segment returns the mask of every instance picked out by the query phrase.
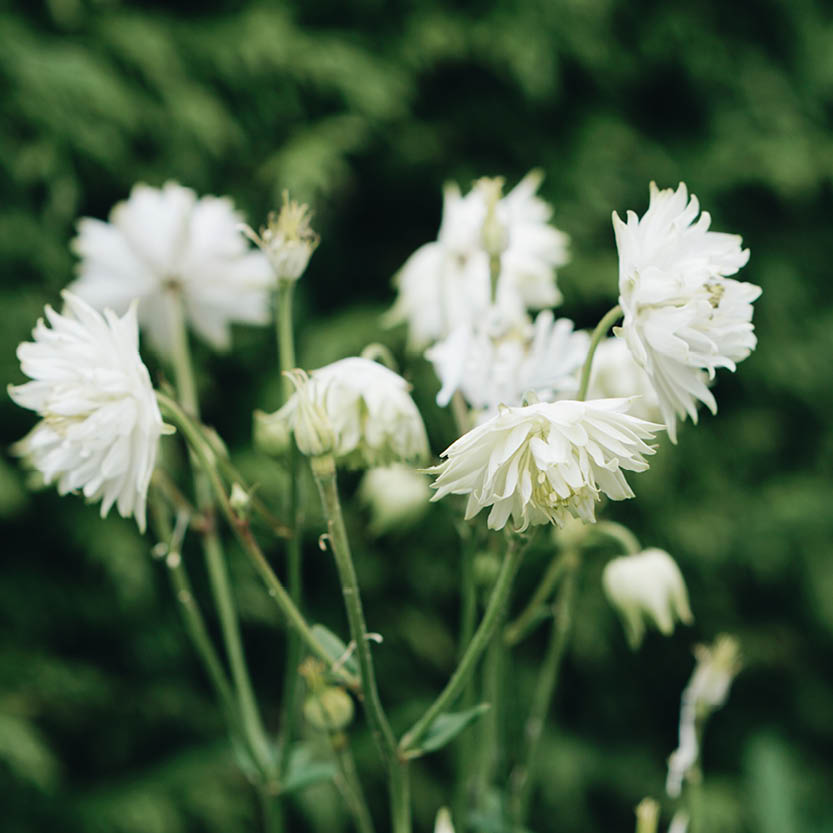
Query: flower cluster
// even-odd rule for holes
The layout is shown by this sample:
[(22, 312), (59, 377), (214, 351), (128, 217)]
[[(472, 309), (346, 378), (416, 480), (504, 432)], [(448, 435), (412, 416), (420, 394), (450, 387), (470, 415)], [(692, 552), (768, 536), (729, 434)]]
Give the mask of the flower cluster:
[(591, 524), (595, 519), (595, 504), (603, 493), (615, 501), (631, 497), (633, 493), (621, 470), (640, 472), (648, 468), (645, 457), (655, 452), (647, 443), (661, 427), (627, 414), (628, 399), (608, 399), (588, 402), (565, 401), (504, 408), (494, 417), (468, 432), (443, 452), (444, 461), (428, 471), (436, 475), (434, 501), (448, 494), (467, 494), (466, 519), (471, 518), (488, 505), (492, 507), (487, 525), (494, 530), (503, 528), (511, 516), (518, 532), (530, 525), (552, 523), (562, 526), (573, 516)]
[(135, 302), (121, 319), (108, 309), (103, 315), (69, 292), (63, 293), (67, 311), (63, 315), (46, 306), (45, 314), (50, 327), (41, 318), (33, 330), (33, 342), (22, 343), (17, 350), (23, 372), (33, 380), (8, 389), (11, 397), (18, 405), (36, 412), (43, 418), (15, 449), (43, 474), (46, 484), (55, 481), (61, 494), (80, 490), (90, 501), (101, 501), (101, 516), (105, 517), (114, 503), (122, 517), (134, 516), (140, 529), (144, 531), (146, 496), (156, 456), (159, 438), (164, 428), (146, 367), (139, 357)]

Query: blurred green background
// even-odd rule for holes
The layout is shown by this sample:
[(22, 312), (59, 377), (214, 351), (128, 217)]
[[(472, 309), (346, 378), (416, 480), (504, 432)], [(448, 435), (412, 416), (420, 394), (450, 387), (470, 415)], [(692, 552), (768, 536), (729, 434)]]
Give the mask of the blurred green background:
[[(159, 185), (171, 177), (204, 193), (229, 194), (257, 226), (285, 188), (314, 205), (322, 242), (298, 291), (300, 363), (313, 368), (381, 339), (394, 348), (417, 386), (435, 454), (452, 438), (449, 419), (431, 403), (437, 385), (425, 363), (404, 357), (402, 332), (381, 330), (378, 316), (394, 300), (389, 278), (415, 248), (437, 234), (443, 182), (503, 173), (510, 185), (534, 166), (546, 171), (542, 195), (556, 206), (555, 222), (572, 236), (573, 260), (560, 274), (565, 314), (590, 327), (615, 300), (617, 267), (609, 212), (646, 208), (649, 179), (667, 188), (684, 179), (713, 215), (715, 229), (741, 233), (753, 256), (741, 276), (764, 287), (754, 315), (761, 346), (734, 374), (719, 375), (719, 414), (682, 431), (678, 448), (664, 446), (648, 473), (635, 480), (638, 497), (610, 514), (676, 556), (689, 584), (697, 624), (666, 640), (653, 633), (636, 655), (628, 651), (619, 623), (600, 595), (601, 549), (586, 561), (574, 638), (544, 740), (543, 779), (530, 824), (534, 831), (630, 831), (633, 806), (646, 794), (662, 796), (666, 757), (676, 744), (679, 696), (692, 667), (691, 646), (727, 630), (741, 638), (746, 664), (726, 707), (711, 720), (705, 747), (708, 832), (797, 833), (833, 832), (833, 419), (833, 297), (830, 268), (833, 215), (833, 7), (823, 2), (547, 0), (441, 3), (430, 0), (298, 0), (288, 3), (17, 0), (0, 11), (0, 362), (4, 383), (21, 382), (14, 349), (74, 272), (68, 245), (77, 216), (103, 217), (137, 180)], [(256, 829), (253, 798), (228, 749), (220, 716), (183, 633), (164, 571), (132, 524), (48, 491), (31, 495), (7, 448), (32, 425), (32, 416), (3, 399), (0, 480), (3, 561), (0, 576), (0, 790), (4, 831), (175, 833)], [(366, 540), (353, 477), (343, 483), (370, 628), (386, 635), (376, 654), (383, 695), (398, 731), (442, 684), (454, 663), (459, 559), (447, 514), (437, 506), (411, 535)], [(250, 452), (250, 412), (274, 405), (277, 383), (269, 329), (236, 331), (236, 350), (223, 357), (198, 348), (205, 413), (267, 494), (275, 467)], [(273, 607), (239, 552), (229, 547), (253, 673), (270, 728), (276, 726), (284, 643)], [(307, 581), (313, 618), (345, 633), (338, 587), (312, 528), (307, 543)], [(430, 830), (437, 807), (450, 800), (451, 757), (443, 752), (414, 765), (415, 829)], [(319, 785), (292, 801), (290, 830), (346, 830), (333, 789)], [(517, 652), (510, 698), (523, 710), (544, 645), (543, 631)], [(356, 749), (375, 811), (384, 819), (383, 781), (364, 729), (357, 732)], [(521, 575), (519, 599), (546, 562), (532, 560)], [(191, 551), (195, 581), (202, 583), (198, 554)], [(510, 751), (519, 727), (509, 725)]]

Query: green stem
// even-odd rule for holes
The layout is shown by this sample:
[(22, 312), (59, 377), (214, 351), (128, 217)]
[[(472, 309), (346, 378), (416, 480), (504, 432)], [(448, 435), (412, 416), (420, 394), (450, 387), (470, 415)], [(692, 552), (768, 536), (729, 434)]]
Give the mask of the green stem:
[(549, 643), (539, 674), (533, 697), (532, 706), (525, 726), (523, 759), (513, 771), (510, 781), (513, 820), (517, 828), (522, 828), (527, 817), (532, 791), (538, 749), (545, 721), (557, 686), (561, 664), (566, 648), (571, 627), (578, 565), (578, 554), (565, 552), (565, 556), (572, 555), (559, 590), (555, 606)]
[(512, 646), (521, 641), (540, 620), (542, 608), (546, 603), (573, 556), (565, 551), (555, 557), (550, 563), (528, 604), (512, 623), (507, 626), (504, 631), (504, 640), (507, 646)]
[(350, 745), (349, 738), (345, 732), (328, 733), (336, 765), (338, 769), (343, 786), (341, 790), (343, 797), (354, 820), (355, 826), (358, 833), (375, 833), (372, 819), (356, 768)]
[(476, 806), (499, 775), (503, 750), (503, 724), (504, 694), (503, 679), (506, 658), (503, 640), (499, 638), (500, 624), (499, 622), (485, 654), (483, 669), (483, 699), (492, 706), (485, 715), (480, 737), (481, 741), (476, 792)]
[(613, 324), (622, 316), (623, 312), (621, 306), (616, 305), (604, 315), (597, 325), (592, 334), (587, 356), (582, 370), (579, 388), (577, 396), (577, 400), (582, 401), (586, 399), (591, 374), (593, 358), (597, 347), (601, 340)]
[[(273, 774), (273, 760), (252, 688), (242, 642), (239, 623), (230, 584), (221, 541), (211, 520), (215, 511), (210, 484), (200, 466), (193, 466), (197, 507), (209, 521), (202, 537), (209, 581), (217, 609), (243, 727), (254, 758), (267, 778)], [(173, 358), (178, 393), (184, 410), (199, 420), (199, 405), (190, 352), (181, 296), (172, 290), (169, 300), (169, 313), (171, 317), (171, 333), (174, 341)]]
[[(302, 522), (298, 486), (299, 464), (299, 454), (293, 440), (289, 452), (289, 508), (292, 534), (287, 543), (287, 583), (290, 598), (296, 607), (300, 607), (302, 595)], [(298, 669), (301, 657), (301, 639), (294, 630), (288, 633), (282, 702), (281, 733), (281, 750), (278, 770), (283, 777), (287, 771), (297, 709), (299, 676)], [(282, 374), (295, 368), (295, 357), (292, 304), (295, 281), (279, 281), (275, 297), (277, 338), (279, 364)], [(293, 386), (287, 375), (282, 375), (283, 402), (292, 395)]]
[(485, 649), (488, 645), (497, 627), (507, 603), (513, 581), (521, 562), (526, 547), (518, 536), (512, 536), (483, 617), (460, 662), (443, 690), (419, 720), (405, 733), (399, 744), (400, 754), (406, 756), (418, 749), (418, 744), (437, 716), (449, 707), (465, 687)]
[[(470, 642), (474, 633), (477, 615), (477, 592), (474, 573), (475, 540), (473, 535), (472, 540), (468, 541), (463, 548), (461, 584), (461, 605), (460, 652), (459, 661)], [(457, 773), (452, 815), (456, 833), (464, 833), (467, 827), (468, 806), (471, 783), (473, 748), (473, 739), (468, 731), (460, 736), (457, 748)], [(464, 710), (474, 706), (476, 696), (473, 678), (470, 678), (464, 689), (462, 706)]]
[(639, 541), (632, 531), (623, 525), (612, 521), (598, 521), (593, 528), (593, 531), (597, 533), (602, 534), (617, 541), (628, 555), (639, 553), (642, 549)]
[(383, 709), (379, 695), (357, 579), (342, 514), (337, 486), (335, 464), (332, 456), (311, 459), (312, 468), (328, 523), (329, 539), (340, 580), (351, 635), (359, 665), (364, 709), (376, 744), (388, 770), (393, 833), (411, 833), (411, 818), (409, 776), (407, 763), (399, 759), (396, 741)]
[[(322, 660), (330, 671), (340, 678), (344, 684), (356, 691), (359, 686), (358, 680), (343, 668), (337, 668), (335, 662), (318, 639), (270, 566), (252, 533), (248, 522), (236, 514), (230, 503), (229, 498), (216, 467), (216, 456), (210, 445), (202, 435), (199, 427), (174, 400), (164, 394), (157, 392), (157, 399), (164, 416), (172, 421), (183, 434), (191, 448), (199, 458), (203, 468), (207, 473), (221, 510), (254, 566), (266, 585), (270, 595), (277, 603), (290, 626), (296, 630), (315, 656)], [(244, 482), (240, 484), (245, 490), (250, 491)]]

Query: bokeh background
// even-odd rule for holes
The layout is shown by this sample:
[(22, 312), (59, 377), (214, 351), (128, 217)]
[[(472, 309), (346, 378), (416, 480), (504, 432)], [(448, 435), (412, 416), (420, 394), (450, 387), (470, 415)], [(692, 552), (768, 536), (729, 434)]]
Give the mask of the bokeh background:
[[(403, 354), (403, 332), (381, 329), (378, 317), (394, 300), (390, 278), (411, 251), (437, 234), (442, 182), (502, 173), (511, 185), (533, 166), (547, 174), (541, 193), (556, 206), (555, 222), (572, 237), (573, 260), (560, 274), (565, 314), (590, 327), (615, 300), (617, 268), (609, 212), (646, 208), (648, 181), (669, 187), (684, 179), (713, 215), (715, 228), (742, 234), (753, 255), (742, 276), (764, 287), (754, 315), (761, 346), (734, 374), (719, 375), (720, 413), (682, 431), (678, 448), (665, 447), (636, 485), (638, 498), (612, 511), (648, 544), (673, 552), (688, 581), (697, 624), (666, 639), (651, 634), (638, 654), (628, 651), (619, 623), (600, 595), (601, 549), (586, 561), (572, 646), (544, 740), (544, 779), (529, 826), (536, 831), (630, 831), (637, 800), (662, 795), (666, 757), (676, 744), (679, 696), (692, 667), (691, 646), (727, 630), (742, 642), (746, 667), (708, 730), (705, 753), (708, 832), (815, 833), (833, 830), (833, 385), (833, 295), (830, 260), (833, 209), (833, 7), (825, 2), (544, 0), (441, 3), (434, 0), (297, 0), (293, 2), (119, 2), (115, 0), (17, 0), (0, 11), (0, 366), (4, 383), (22, 382), (14, 350), (74, 273), (69, 244), (77, 216), (103, 217), (137, 180), (159, 186), (170, 177), (205, 193), (229, 194), (257, 226), (285, 188), (314, 205), (322, 242), (298, 291), (300, 363), (312, 368), (380, 340), (392, 347), (415, 383), (435, 454), (452, 438), (450, 420), (431, 403), (437, 386), (427, 365)], [(255, 829), (254, 801), (229, 752), (221, 720), (181, 626), (165, 575), (132, 524), (50, 491), (32, 494), (7, 447), (31, 427), (31, 415), (2, 400), (0, 624), (0, 790), (4, 831), (175, 833)], [(413, 534), (369, 540), (350, 477), (343, 482), (370, 627), (387, 638), (376, 651), (382, 690), (397, 730), (437, 691), (454, 663), (459, 559), (448, 515), (436, 507)], [(271, 331), (238, 329), (234, 353), (220, 357), (198, 348), (206, 419), (219, 428), (241, 465), (280, 497), (275, 467), (250, 449), (250, 412), (274, 404), (277, 386)], [(241, 555), (231, 546), (231, 560), (256, 684), (270, 727), (277, 723), (283, 641), (274, 609)], [(311, 530), (306, 547), (309, 606), (314, 618), (345, 632), (336, 579)], [(449, 801), (450, 757), (443, 752), (414, 766), (415, 828), (430, 830), (437, 807)], [(295, 795), (291, 830), (346, 830), (333, 789), (320, 785)], [(541, 632), (518, 651), (511, 696), (523, 709), (545, 641)], [(380, 819), (386, 805), (374, 752), (362, 727), (356, 733), (356, 751)], [(532, 561), (521, 576), (521, 591), (531, 588), (545, 561)], [(509, 722), (508, 745), (517, 744), (519, 727)]]

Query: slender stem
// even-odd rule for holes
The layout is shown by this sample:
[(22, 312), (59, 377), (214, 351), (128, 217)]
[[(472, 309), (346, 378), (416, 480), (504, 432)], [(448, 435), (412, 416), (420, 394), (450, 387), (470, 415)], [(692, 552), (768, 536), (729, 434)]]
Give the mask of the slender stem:
[(358, 585), (349, 544), (343, 520), (337, 487), (334, 460), (330, 457), (313, 459), (313, 472), (328, 523), (329, 539), (340, 580), (351, 636), (354, 643), (360, 671), (364, 708), (377, 746), (386, 764), (390, 766), (396, 758), (396, 742), (380, 701), (375, 676), (372, 657)]
[(602, 534), (617, 541), (623, 548), (626, 554), (635, 554), (640, 552), (642, 548), (639, 541), (632, 531), (623, 525), (612, 521), (605, 520), (597, 522), (593, 528), (594, 532)]
[(389, 772), (389, 789), (391, 800), (392, 829), (393, 833), (411, 833), (412, 829), (411, 810), (409, 765), (407, 761), (399, 760), (393, 760)]
[[(298, 486), (299, 454), (293, 440), (289, 450), (289, 510), (292, 533), (287, 542), (288, 589), (291, 600), (296, 606), (300, 606), (302, 595), (302, 522)], [(279, 771), (282, 777), (287, 771), (297, 709), (299, 676), (298, 671), (301, 654), (300, 636), (291, 630), (288, 634), (282, 702), (281, 731), (281, 750), (279, 762)], [(275, 297), (276, 311), (275, 315), (279, 365), (283, 375), (295, 367), (295, 355), (292, 304), (295, 281), (279, 280)], [(293, 387), (289, 377), (282, 375), (283, 402), (291, 396)]]
[[(207, 473), (221, 510), (256, 569), (267, 586), (270, 595), (280, 607), (290, 626), (296, 630), (315, 656), (322, 660), (330, 671), (341, 679), (343, 683), (353, 690), (358, 690), (359, 681), (342, 667), (338, 667), (314, 633), (269, 564), (252, 533), (248, 521), (238, 516), (230, 504), (228, 495), (216, 468), (216, 455), (201, 433), (200, 429), (175, 400), (157, 391), (157, 400), (164, 415), (181, 430), (191, 448), (197, 455), (203, 468)], [(249, 492), (244, 482), (240, 485)]]
[(180, 543), (172, 530), (167, 514), (159, 500), (151, 500), (150, 505), (156, 531), (162, 540), (168, 542), (165, 560), (174, 594), (180, 605), (186, 632), (191, 640), (219, 701), (230, 720), (232, 729), (239, 726), (234, 697), (231, 687), (222, 664), (212, 642), (200, 610), (193, 593), (190, 581), (181, 556)]
[(563, 552), (554, 558), (550, 563), (528, 604), (512, 623), (507, 626), (504, 631), (504, 640), (507, 646), (512, 646), (524, 639), (529, 632), (540, 620), (542, 610), (552, 592), (574, 556), (567, 552)]
[(357, 833), (375, 833), (373, 822), (357, 772), (348, 736), (345, 732), (330, 732), (328, 734), (336, 765), (339, 771), (341, 784), (337, 783), (354, 821)]
[(506, 655), (503, 641), (500, 637), (500, 622), (487, 649), (483, 665), (483, 699), (492, 706), (483, 718), (484, 723), (480, 735), (481, 740), (476, 794), (478, 799), (485, 794), (490, 784), (494, 782), (499, 773), (503, 748), (503, 726), (504, 694), (503, 679)]
[(513, 581), (522, 559), (526, 547), (517, 535), (510, 538), (506, 554), (493, 589), (482, 620), (457, 667), (443, 690), (419, 720), (405, 733), (399, 744), (400, 754), (406, 756), (418, 749), (419, 742), (438, 715), (450, 706), (466, 685), (497, 627), (508, 599)]
[(544, 725), (557, 685), (562, 660), (564, 656), (571, 627), (578, 563), (578, 554), (573, 552), (570, 560), (556, 600), (549, 643), (538, 677), (531, 709), (525, 725), (525, 742), (522, 762), (515, 767), (510, 780), (513, 819), (516, 827), (522, 828), (527, 817), (532, 791), (538, 748)]
[(582, 401), (586, 399), (591, 374), (593, 358), (597, 347), (601, 340), (613, 324), (622, 316), (623, 312), (621, 306), (616, 305), (604, 315), (597, 325), (592, 334), (587, 356), (582, 370), (577, 400)]
[(451, 405), (458, 437), (466, 433), (470, 428), (471, 419), (469, 409), (460, 390), (456, 390), (452, 396)]
[[(462, 555), (460, 653), (458, 660), (462, 658), (465, 648), (469, 645), (475, 629), (477, 614), (477, 589), (475, 583), (474, 568), (475, 540), (473, 538), (464, 545)], [(464, 833), (467, 827), (467, 812), (471, 782), (473, 747), (473, 739), (470, 732), (461, 734), (457, 747), (457, 773), (452, 815), (456, 833)], [(464, 710), (473, 707), (475, 700), (474, 679), (470, 678), (464, 689), (462, 706)]]
[[(210, 520), (214, 511), (211, 487), (203, 471), (197, 466), (193, 466), (197, 506), (209, 521), (202, 537), (209, 581), (217, 609), (243, 727), (253, 755), (259, 766), (267, 777), (273, 772), (272, 757), (251, 684), (243, 646), (239, 623), (230, 584), (221, 541), (217, 532)], [(185, 411), (199, 419), (199, 405), (188, 341), (181, 295), (171, 291), (168, 305), (174, 342), (173, 359), (179, 397)]]

